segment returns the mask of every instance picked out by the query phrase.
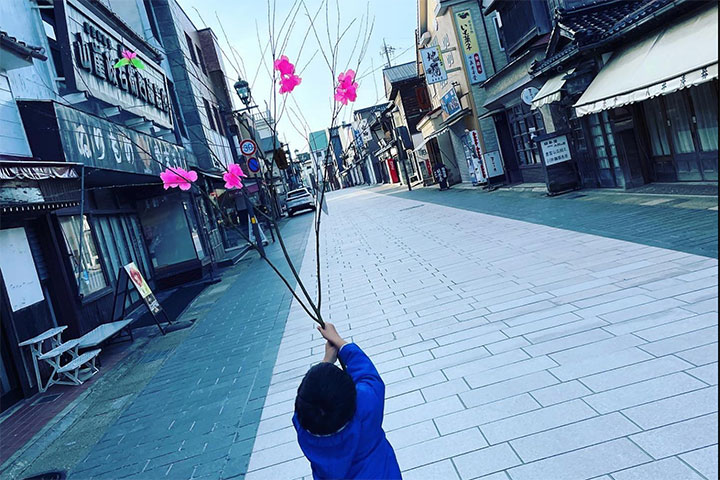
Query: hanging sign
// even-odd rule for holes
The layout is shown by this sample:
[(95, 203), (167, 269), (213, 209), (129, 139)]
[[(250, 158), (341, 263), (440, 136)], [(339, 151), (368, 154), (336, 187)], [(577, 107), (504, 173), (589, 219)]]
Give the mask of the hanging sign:
[(462, 109), (455, 87), (451, 87), (450, 90), (441, 97), (441, 102), (442, 108), (449, 117), (460, 112)]
[(240, 149), (243, 155), (249, 157), (253, 155), (257, 152), (257, 145), (253, 140), (249, 139), (244, 139), (240, 144)]
[(464, 54), (467, 73), (471, 84), (481, 83), (487, 79), (487, 73), (485, 72), (474, 25), (470, 10), (463, 10), (455, 13), (455, 17), (457, 25), (457, 30), (460, 40), (461, 48)]
[(431, 47), (420, 49), (427, 85), (443, 82), (447, 80), (447, 74), (440, 49), (438, 46)]
[(533, 100), (537, 95), (540, 91), (535, 87), (528, 87), (523, 90), (521, 94), (521, 98), (524, 103), (528, 105), (532, 105)]

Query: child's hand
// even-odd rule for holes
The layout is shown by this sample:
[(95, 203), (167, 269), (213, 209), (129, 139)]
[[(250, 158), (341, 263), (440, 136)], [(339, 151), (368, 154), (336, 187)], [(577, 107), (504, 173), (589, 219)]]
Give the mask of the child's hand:
[(347, 343), (338, 333), (335, 327), (332, 323), (325, 322), (325, 328), (317, 327), (322, 336), (336, 348), (339, 350), (341, 347)]
[(325, 354), (323, 362), (330, 363), (334, 364), (337, 360), (338, 350), (334, 345), (327, 341), (325, 347)]

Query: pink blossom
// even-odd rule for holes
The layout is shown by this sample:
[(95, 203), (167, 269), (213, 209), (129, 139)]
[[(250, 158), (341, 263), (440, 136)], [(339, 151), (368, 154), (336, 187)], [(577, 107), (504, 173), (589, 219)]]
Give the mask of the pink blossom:
[(299, 76), (293, 74), (289, 76), (284, 76), (280, 78), (280, 85), (281, 87), (279, 93), (283, 94), (292, 92), (296, 86), (300, 84), (302, 80)]
[(225, 188), (230, 189), (239, 189), (243, 188), (242, 178), (246, 177), (242, 169), (239, 165), (235, 164), (228, 164), (228, 172), (223, 175), (223, 179), (225, 180)]
[(191, 183), (196, 181), (198, 177), (197, 173), (191, 170), (187, 171), (178, 167), (168, 168), (160, 174), (160, 177), (163, 182), (163, 186), (165, 190), (178, 187), (184, 191), (191, 189)]
[(128, 59), (128, 60), (132, 60), (133, 58), (137, 57), (137, 53), (132, 52), (128, 50), (123, 50), (122, 53), (122, 57)]
[(354, 81), (355, 77), (355, 71), (350, 68), (347, 72), (341, 73), (338, 77), (338, 84), (335, 90), (335, 100), (346, 106), (350, 102), (355, 102), (357, 98), (357, 89), (359, 85)]
[(279, 71), (282, 76), (289, 76), (295, 74), (295, 67), (289, 60), (287, 56), (283, 55), (279, 59), (275, 60), (274, 65), (275, 70)]
[(274, 67), (280, 74), (279, 82), (281, 87), (279, 93), (283, 94), (292, 92), (301, 82), (301, 78), (295, 74), (295, 66), (289, 60), (287, 56), (283, 55), (274, 62)]

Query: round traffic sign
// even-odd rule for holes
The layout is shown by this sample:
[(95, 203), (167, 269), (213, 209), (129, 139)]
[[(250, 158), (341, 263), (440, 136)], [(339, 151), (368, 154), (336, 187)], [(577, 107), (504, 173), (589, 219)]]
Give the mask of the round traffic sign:
[(256, 153), (257, 149), (257, 145), (252, 139), (246, 139), (241, 142), (240, 147), (242, 153), (246, 156), (250, 156)]
[(248, 160), (247, 164), (248, 168), (252, 173), (256, 173), (260, 171), (260, 165), (259, 161), (255, 158), (253, 157)]

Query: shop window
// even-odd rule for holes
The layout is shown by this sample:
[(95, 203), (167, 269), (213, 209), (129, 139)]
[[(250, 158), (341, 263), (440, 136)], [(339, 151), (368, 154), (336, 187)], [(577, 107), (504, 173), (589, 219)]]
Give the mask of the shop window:
[(717, 83), (707, 83), (689, 89), (690, 96), (692, 100), (697, 128), (700, 150), (704, 152), (718, 152), (718, 100)]
[(102, 268), (93, 236), (86, 215), (80, 221), (80, 215), (59, 218), (60, 223), (68, 254), (70, 258), (80, 294), (86, 296), (107, 286), (106, 278)]
[(662, 105), (660, 99), (655, 98), (647, 101), (643, 103), (644, 112), (648, 127), (652, 152), (654, 156), (669, 156), (671, 153), (664, 118), (662, 111)]
[(191, 228), (191, 218), (181, 195), (175, 194), (146, 200), (138, 204), (139, 213), (144, 236), (150, 256), (150, 260), (155, 268), (162, 268), (198, 258), (194, 243), (196, 237), (199, 243), (197, 227)]
[(590, 133), (601, 186), (610, 187), (624, 187), (625, 183), (610, 122), (607, 111), (605, 111), (600, 114), (594, 114), (589, 116)]
[(682, 93), (677, 93), (666, 96), (667, 113), (671, 128), (671, 134), (675, 148), (675, 152), (681, 154), (691, 153), (695, 151), (692, 135), (691, 115), (689, 107), (687, 103), (683, 97)]
[(509, 121), (516, 151), (521, 165), (534, 165), (540, 163), (540, 158), (536, 142), (534, 142), (533, 137), (544, 132), (544, 124), (540, 113), (531, 111), (525, 104), (514, 106), (509, 112)]

